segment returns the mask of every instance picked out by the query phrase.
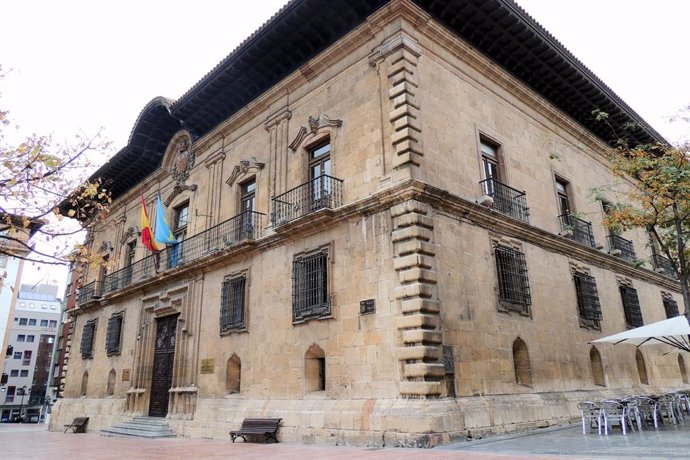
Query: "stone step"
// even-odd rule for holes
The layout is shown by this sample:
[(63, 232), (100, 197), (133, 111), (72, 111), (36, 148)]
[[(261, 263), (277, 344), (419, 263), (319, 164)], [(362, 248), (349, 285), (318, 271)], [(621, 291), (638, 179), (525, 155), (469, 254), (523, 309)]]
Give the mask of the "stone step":
[(168, 426), (167, 422), (164, 418), (139, 416), (104, 430), (101, 430), (101, 435), (106, 436), (132, 437), (149, 438), (165, 438), (176, 437), (175, 432)]

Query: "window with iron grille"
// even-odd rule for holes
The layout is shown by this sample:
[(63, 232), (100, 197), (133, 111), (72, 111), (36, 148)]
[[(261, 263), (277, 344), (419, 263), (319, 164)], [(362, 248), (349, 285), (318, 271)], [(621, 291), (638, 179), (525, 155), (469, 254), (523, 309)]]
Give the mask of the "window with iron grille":
[(80, 347), (80, 351), (83, 359), (89, 358), (93, 357), (92, 353), (93, 349), (93, 342), (95, 334), (97, 320), (91, 320), (84, 325), (82, 335)]
[(593, 277), (583, 273), (574, 273), (574, 280), (577, 296), (578, 307), (580, 318), (591, 321), (597, 322), (602, 320), (602, 315), (598, 292), (595, 279)]
[(121, 339), (124, 311), (112, 314), (108, 321), (106, 336), (106, 351), (108, 356), (112, 355), (119, 354), (121, 350)]
[(507, 246), (497, 245), (494, 250), (495, 254), (498, 279), (499, 295), (499, 299), (504, 307), (511, 309), (517, 308), (524, 313), (528, 313), (531, 302), (531, 296), (525, 257), (523, 253)]
[(671, 298), (667, 298), (663, 298), (663, 303), (667, 318), (671, 318), (679, 316), (679, 311), (677, 302)]
[(293, 322), (299, 322), (314, 318), (330, 316), (330, 305), (328, 279), (328, 249), (319, 252), (296, 257), (293, 262), (293, 290), (292, 294), (293, 316)]
[(222, 284), (220, 318), (220, 334), (227, 332), (232, 331), (242, 330), (246, 328), (245, 319), (245, 297), (246, 275), (225, 278)]
[(624, 309), (626, 324), (629, 328), (639, 327), (643, 325), (643, 321), (638, 297), (636, 289), (622, 285), (620, 288)]

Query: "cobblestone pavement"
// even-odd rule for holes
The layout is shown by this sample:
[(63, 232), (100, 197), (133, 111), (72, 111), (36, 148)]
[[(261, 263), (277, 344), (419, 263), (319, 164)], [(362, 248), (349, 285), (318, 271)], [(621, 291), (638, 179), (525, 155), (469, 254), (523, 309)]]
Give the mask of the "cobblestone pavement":
[(48, 432), (45, 425), (22, 424), (0, 424), (0, 460), (27, 459), (73, 460), (142, 459), (275, 459), (404, 459), (504, 460), (509, 459), (542, 460), (561, 459), (639, 458), (690, 459), (690, 420), (680, 426), (642, 433), (636, 432), (624, 437), (617, 431), (605, 438), (594, 433), (582, 436), (579, 426), (541, 430), (527, 434), (511, 435), (455, 444), (433, 449), (408, 449), (390, 448), (374, 449), (347, 447), (310, 446), (282, 443), (274, 444), (232, 443), (228, 440), (192, 439), (180, 438), (152, 440), (104, 437), (95, 432), (80, 434)]

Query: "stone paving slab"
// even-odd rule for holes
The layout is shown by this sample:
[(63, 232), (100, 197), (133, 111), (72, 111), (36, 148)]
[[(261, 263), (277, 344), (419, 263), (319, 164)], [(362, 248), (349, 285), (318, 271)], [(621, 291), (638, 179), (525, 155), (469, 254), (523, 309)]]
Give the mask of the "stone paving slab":
[(131, 439), (100, 436), (97, 432), (82, 434), (48, 432), (45, 425), (0, 424), (0, 460), (26, 459), (39, 460), (118, 460), (223, 459), (296, 459), (332, 460), (353, 459), (375, 460), (392, 459), (411, 460), (415, 459), (492, 460), (522, 459), (527, 460), (552, 460), (560, 457), (551, 455), (508, 454), (484, 452), (463, 452), (456, 450), (385, 448), (375, 449), (344, 447), (332, 447), (297, 445), (284, 443), (258, 444), (206, 439), (172, 438), (168, 439)]
[(658, 430), (652, 429), (632, 432), (624, 437), (618, 427), (607, 436), (599, 435), (594, 431), (583, 436), (581, 424), (532, 431), (523, 433), (494, 437), (440, 447), (435, 450), (452, 450), (460, 452), (486, 452), (516, 456), (525, 455), (549, 455), (564, 458), (573, 458), (569, 456), (582, 456), (600, 459), (625, 459), (638, 458), (651, 460), (656, 459), (690, 459), (690, 417), (676, 425), (668, 424), (661, 426)]

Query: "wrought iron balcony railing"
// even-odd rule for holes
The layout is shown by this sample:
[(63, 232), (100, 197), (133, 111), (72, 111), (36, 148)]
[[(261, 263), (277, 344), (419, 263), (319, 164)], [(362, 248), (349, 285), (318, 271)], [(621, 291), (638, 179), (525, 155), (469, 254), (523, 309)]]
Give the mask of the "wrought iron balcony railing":
[(624, 259), (631, 262), (636, 260), (636, 256), (633, 245), (632, 241), (626, 239), (614, 234), (610, 234), (607, 238), (609, 246), (609, 252), (614, 254), (614, 251), (620, 251), (620, 256)]
[(77, 306), (80, 307), (91, 301), (99, 298), (102, 294), (103, 289), (102, 288), (103, 286), (101, 281), (94, 281), (84, 286), (80, 287), (77, 293)]
[(272, 199), (273, 207), (271, 219), (274, 226), (281, 225), (319, 210), (328, 208), (332, 209), (341, 206), (342, 202), (342, 186), (343, 180), (326, 175), (322, 175), (290, 190)]
[(493, 179), (487, 179), (480, 182), (483, 192), (493, 199), (493, 209), (501, 213), (525, 222), (529, 222), (529, 209), (527, 205), (526, 196), (525, 192), (514, 189), (504, 184)]
[(672, 265), (669, 259), (659, 254), (652, 254), (652, 262), (654, 267), (656, 271), (661, 272), (665, 276), (676, 280), (676, 275)]
[(103, 294), (115, 292), (164, 271), (235, 246), (243, 241), (256, 239), (260, 236), (264, 214), (250, 211), (246, 211), (234, 217), (205, 231), (190, 237), (179, 243), (135, 262), (129, 266), (109, 274), (105, 276), (103, 283)]
[(596, 247), (596, 242), (595, 244), (591, 223), (578, 218), (570, 214), (563, 214), (558, 216), (561, 226), (562, 231), (566, 234), (569, 234), (571, 239), (585, 245), (592, 247)]

